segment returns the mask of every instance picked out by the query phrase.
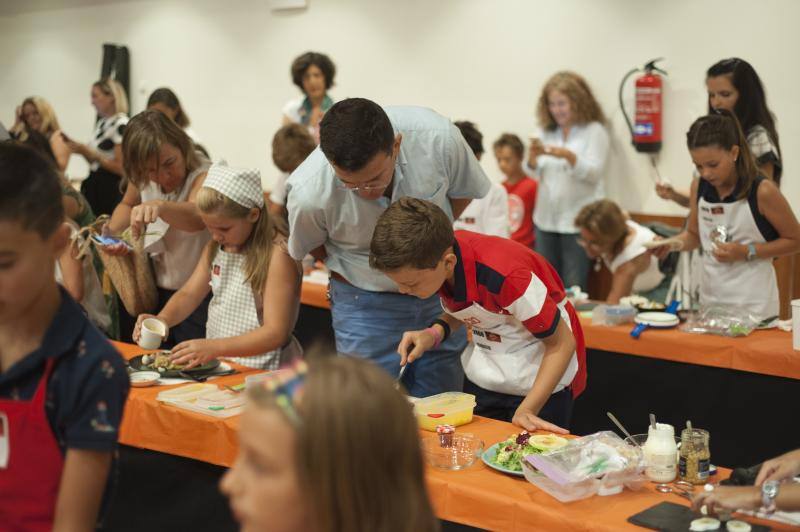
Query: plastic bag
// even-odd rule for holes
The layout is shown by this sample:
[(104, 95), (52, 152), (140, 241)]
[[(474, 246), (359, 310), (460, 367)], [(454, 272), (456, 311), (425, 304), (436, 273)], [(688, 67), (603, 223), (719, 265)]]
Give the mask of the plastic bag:
[(641, 477), (644, 467), (644, 458), (642, 450), (638, 447), (627, 444), (619, 436), (609, 431), (604, 431), (572, 440), (566, 447), (549, 453), (528, 456), (527, 460), (542, 473), (552, 480), (560, 484), (573, 484), (592, 479), (600, 479), (611, 475), (619, 483)]
[(685, 332), (707, 334), (713, 334), (731, 337), (747, 336), (760, 325), (760, 320), (741, 307), (719, 306), (704, 306), (695, 314), (691, 316), (679, 329)]

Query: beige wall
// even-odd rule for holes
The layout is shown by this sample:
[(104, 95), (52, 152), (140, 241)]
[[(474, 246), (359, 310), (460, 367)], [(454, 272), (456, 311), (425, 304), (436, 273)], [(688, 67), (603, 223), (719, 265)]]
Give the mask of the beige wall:
[[(165, 84), (175, 89), (211, 153), (233, 164), (260, 167), (267, 187), (276, 173), (270, 161), (269, 142), (279, 123), (283, 102), (297, 94), (287, 74), (292, 57), (308, 49), (327, 51), (340, 69), (333, 97), (365, 96), (384, 104), (416, 104), (429, 106), (454, 119), (471, 119), (479, 124), (488, 146), (503, 131), (512, 131), (525, 138), (534, 129), (533, 106), (542, 83), (557, 69), (573, 69), (587, 77), (610, 119), (614, 142), (607, 187), (608, 195), (630, 209), (662, 213), (681, 212), (654, 196), (648, 160), (633, 151), (617, 103), (618, 82), (627, 70), (657, 56), (666, 56), (665, 139), (660, 161), (661, 174), (680, 186), (688, 186), (692, 168), (684, 144), (684, 133), (693, 119), (705, 111), (704, 71), (718, 59), (735, 55), (748, 59), (763, 77), (771, 107), (777, 116), (785, 160), (784, 191), (796, 211), (800, 211), (800, 180), (794, 171), (800, 164), (800, 105), (794, 91), (800, 80), (794, 57), (800, 47), (800, 35), (794, 26), (800, 18), (800, 1), (680, 0), (529, 1), (453, 0), (310, 0), (308, 10), (272, 13), (267, 0), (201, 0), (190, 2), (118, 1), (97, 6), (56, 9), (52, 6), (88, 4), (92, 2), (32, 2), (38, 9), (0, 7), (0, 118), (10, 127), (14, 106), (27, 95), (39, 94), (52, 101), (67, 134), (87, 140), (94, 120), (88, 97), (90, 84), (98, 76), (102, 42), (125, 43), (132, 53), (132, 111), (141, 110), (151, 89)], [(493, 178), (499, 177), (490, 152), (482, 164)], [(86, 166), (74, 157), (69, 170), (74, 175), (86, 174)]]

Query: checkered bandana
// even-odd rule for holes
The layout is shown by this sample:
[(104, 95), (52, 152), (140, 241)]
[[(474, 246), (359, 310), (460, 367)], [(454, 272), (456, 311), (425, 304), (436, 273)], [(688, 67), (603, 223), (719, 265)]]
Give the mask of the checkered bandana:
[(210, 168), (202, 186), (213, 189), (246, 208), (264, 208), (264, 201), (260, 172), (256, 169), (246, 169), (229, 167), (221, 163), (215, 163)]

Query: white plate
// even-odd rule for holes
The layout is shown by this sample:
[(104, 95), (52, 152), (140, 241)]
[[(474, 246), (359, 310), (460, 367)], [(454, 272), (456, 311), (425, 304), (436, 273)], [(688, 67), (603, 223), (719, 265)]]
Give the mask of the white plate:
[(159, 372), (149, 371), (138, 371), (129, 374), (130, 383), (132, 387), (147, 387), (158, 383), (160, 376)]
[(652, 312), (641, 312), (636, 315), (635, 320), (636, 323), (645, 324), (650, 327), (659, 328), (669, 328), (677, 326), (679, 323), (679, 319), (677, 315), (671, 313), (654, 311)]

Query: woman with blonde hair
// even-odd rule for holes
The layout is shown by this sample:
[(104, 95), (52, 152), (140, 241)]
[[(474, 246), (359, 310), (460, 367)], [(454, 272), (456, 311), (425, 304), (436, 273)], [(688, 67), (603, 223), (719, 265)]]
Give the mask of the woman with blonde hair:
[(65, 140), (71, 151), (84, 157), (90, 166), (90, 173), (81, 186), (81, 190), (96, 215), (111, 214), (121, 198), (120, 181), (123, 174), (121, 149), (122, 137), (128, 118), (128, 100), (124, 89), (120, 83), (112, 79), (104, 79), (93, 83), (91, 91), (91, 101), (99, 117), (96, 123), (92, 139), (86, 144), (76, 142), (64, 135)]
[(391, 377), (368, 361), (344, 357), (318, 357), (305, 374), (302, 366), (248, 390), (246, 407), (241, 419), (239, 457), (221, 481), (221, 490), (229, 498), (233, 515), (243, 530), (270, 530), (274, 532), (434, 532), (440, 529), (427, 495), (417, 425), (407, 400), (395, 387)]
[(25, 99), (16, 111), (16, 121), (10, 132), (16, 140), (30, 145), (41, 152), (55, 163), (58, 170), (62, 173), (66, 168), (71, 153), (61, 134), (59, 123), (52, 107), (45, 99), (37, 96), (32, 96)]
[[(123, 198), (114, 210), (105, 232), (116, 235), (130, 227), (133, 235), (146, 234), (145, 249), (151, 256), (159, 298), (159, 310), (188, 281), (210, 238), (196, 205), (197, 194), (202, 186), (211, 163), (199, 152), (181, 127), (159, 111), (151, 110), (136, 115), (128, 124), (122, 140), (121, 150), (127, 184)], [(205, 337), (208, 301), (207, 297), (185, 320), (175, 324), (165, 345), (169, 347), (182, 341)], [(123, 244), (105, 249), (113, 254), (123, 254), (129, 252)]]
[(202, 219), (214, 239), (206, 245), (189, 279), (169, 300), (157, 316), (140, 315), (134, 331), (134, 340), (138, 340), (142, 321), (150, 316), (161, 320), (167, 328), (183, 321), (211, 294), (206, 325), (206, 338), (183, 341), (172, 349), (172, 361), (190, 368), (223, 356), (243, 365), (270, 370), (278, 369), (284, 363), (300, 356), (302, 351), (292, 333), (298, 316), (302, 271), (299, 263), (289, 256), (284, 235), (280, 233), (266, 209), (260, 175), (257, 170), (231, 168), (221, 164), (214, 164), (210, 169), (196, 200)]
[(629, 219), (616, 203), (605, 198), (584, 206), (576, 217), (574, 222), (580, 233), (578, 241), (590, 259), (602, 260), (612, 273), (612, 287), (605, 301), (610, 304), (618, 304), (621, 298), (635, 293), (658, 300), (658, 294), (652, 292), (661, 285), (665, 277), (659, 269), (658, 260), (643, 245), (655, 239), (656, 235), (653, 231)]
[(557, 72), (544, 85), (538, 102), (537, 113), (540, 129), (536, 138), (531, 139), (528, 166), (537, 173), (539, 181), (538, 195), (533, 217), (536, 228), (536, 250), (554, 266), (567, 287), (577, 285), (585, 289), (590, 263), (577, 241), (578, 231), (574, 224), (575, 217), (582, 207), (604, 196), (604, 172), (609, 146), (604, 114), (585, 80), (575, 72)]

